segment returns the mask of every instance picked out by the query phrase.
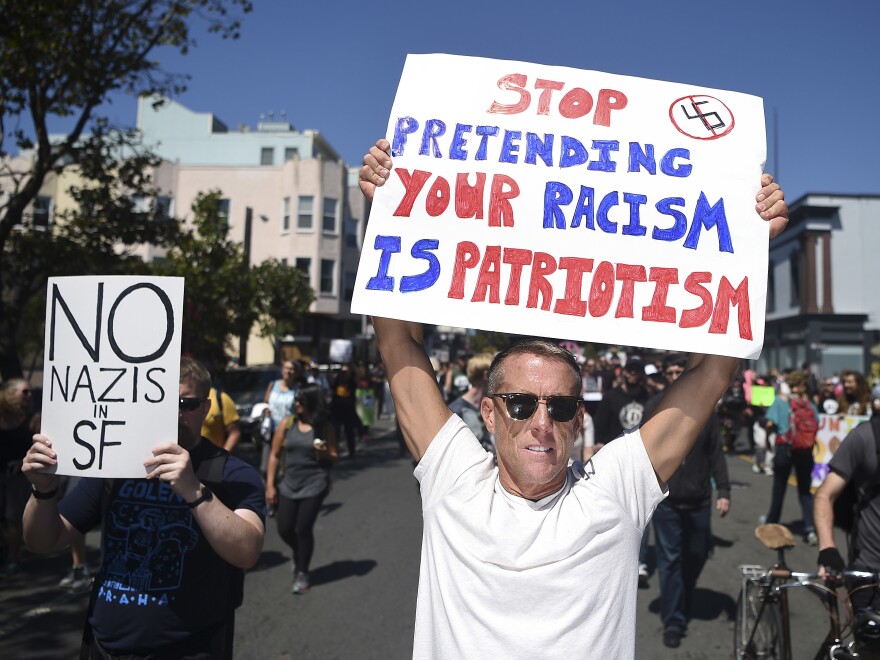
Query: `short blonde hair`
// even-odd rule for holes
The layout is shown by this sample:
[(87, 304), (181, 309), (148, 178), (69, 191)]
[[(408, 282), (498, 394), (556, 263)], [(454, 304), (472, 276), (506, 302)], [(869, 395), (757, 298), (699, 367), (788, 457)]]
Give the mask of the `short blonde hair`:
[(467, 378), (472, 384), (476, 381), (485, 379), (493, 358), (493, 354), (487, 353), (478, 353), (468, 360), (466, 371)]
[(211, 374), (202, 363), (192, 358), (186, 357), (182, 357), (180, 365), (180, 370), (179, 383), (189, 382), (195, 385), (198, 395), (204, 397), (208, 397), (212, 384)]

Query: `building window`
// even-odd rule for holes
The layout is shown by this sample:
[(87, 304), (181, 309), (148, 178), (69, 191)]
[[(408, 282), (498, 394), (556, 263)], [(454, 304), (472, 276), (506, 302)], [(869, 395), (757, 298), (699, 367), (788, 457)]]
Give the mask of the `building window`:
[(284, 197), (282, 207), (282, 217), (281, 230), (284, 234), (290, 231), (290, 197)]
[(313, 227), (313, 217), (314, 197), (310, 196), (300, 196), (298, 199), (298, 212), (297, 229), (302, 230), (311, 230)]
[(352, 300), (355, 287), (356, 277), (356, 273), (352, 272), (346, 272), (344, 278), (344, 299), (349, 302)]
[(337, 233), (336, 213), (337, 207), (337, 200), (330, 198), (323, 198), (323, 210), (322, 231), (326, 233)]
[(298, 149), (295, 147), (286, 147), (284, 151), (284, 161), (286, 162), (294, 159), (294, 157), (298, 155)]
[(775, 282), (775, 265), (771, 260), (769, 264), (767, 290), (767, 311), (770, 312), (774, 311), (776, 307), (775, 302), (775, 293), (776, 289)]
[(154, 212), (154, 219), (159, 222), (167, 221), (171, 219), (172, 215), (172, 198), (165, 196), (158, 196), (155, 201)]
[(333, 295), (335, 292), (335, 261), (331, 260), (321, 259), (321, 268), (320, 285), (319, 290), (322, 295)]
[(288, 265), (288, 258), (284, 257), (282, 258), (281, 259), (281, 264), (282, 266), (287, 267)]
[(33, 203), (32, 210), (32, 224), (35, 229), (45, 230), (50, 227), (52, 216), (52, 198), (48, 196), (37, 196)]
[(260, 165), (274, 165), (274, 147), (262, 147), (260, 157)]
[(351, 248), (358, 248), (358, 238), (357, 234), (358, 224), (357, 220), (353, 218), (346, 218), (344, 222), (344, 230), (345, 246)]
[(228, 227), (229, 226), (230, 210), (230, 200), (227, 198), (223, 198), (219, 200), (218, 207), (218, 217), (223, 224)]
[(303, 257), (297, 257), (295, 261), (295, 268), (305, 273), (308, 280), (310, 275), (311, 262), (311, 258)]
[(800, 306), (801, 293), (800, 260), (800, 253), (796, 252), (791, 254), (789, 262), (790, 272), (790, 290), (791, 294), (790, 303), (791, 308)]

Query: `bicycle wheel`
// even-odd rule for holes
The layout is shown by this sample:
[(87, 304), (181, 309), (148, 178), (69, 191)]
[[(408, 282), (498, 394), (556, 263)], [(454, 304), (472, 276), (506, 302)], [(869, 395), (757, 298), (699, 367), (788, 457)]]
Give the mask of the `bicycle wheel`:
[(779, 606), (778, 602), (768, 601), (762, 604), (761, 598), (762, 586), (755, 582), (747, 580), (737, 602), (734, 634), (735, 660), (761, 660), (765, 659), (784, 660), (783, 638)]

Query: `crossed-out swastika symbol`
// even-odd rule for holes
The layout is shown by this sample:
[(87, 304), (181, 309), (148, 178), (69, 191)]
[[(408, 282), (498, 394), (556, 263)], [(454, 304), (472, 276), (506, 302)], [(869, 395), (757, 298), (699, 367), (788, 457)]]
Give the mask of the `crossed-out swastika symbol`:
[(678, 131), (692, 138), (702, 140), (714, 140), (729, 134), (734, 126), (734, 117), (729, 108), (720, 100), (712, 96), (694, 94), (680, 98), (673, 102), (669, 109), (670, 119)]

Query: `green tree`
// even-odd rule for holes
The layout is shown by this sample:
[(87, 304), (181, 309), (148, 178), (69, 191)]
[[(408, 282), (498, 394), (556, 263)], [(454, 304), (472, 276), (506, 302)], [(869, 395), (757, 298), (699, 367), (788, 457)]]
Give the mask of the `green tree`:
[[(236, 38), (240, 25), (239, 16), (252, 10), (250, 0), (0, 0), (0, 373), (5, 379), (22, 373), (19, 345), (24, 308), (43, 291), (47, 278), (52, 275), (119, 272), (142, 268), (126, 249), (143, 242), (160, 244), (174, 239), (175, 223), (159, 223), (131, 199), (148, 198), (155, 193), (148, 172), (156, 159), (140, 146), (136, 132), (112, 125), (99, 110), (115, 93), (173, 95), (185, 89), (186, 76), (165, 71), (157, 60), (157, 50), (164, 48), (186, 53), (195, 43), (190, 27), (196, 20), (206, 24), (209, 32)], [(90, 183), (73, 192), (82, 210), (57, 220), (47, 229), (31, 209), (43, 186), (67, 167), (75, 167)], [(61, 120), (71, 127), (62, 135), (50, 138), (50, 123)]]
[(270, 259), (254, 267), (247, 266), (242, 246), (229, 239), (227, 217), (221, 213), (219, 190), (198, 195), (193, 205), (193, 229), (183, 231), (164, 259), (157, 261), (155, 267), (156, 274), (185, 277), (182, 349), (206, 362), (215, 372), (225, 366), (227, 351), (233, 338), (247, 336), (256, 324), (262, 337), (273, 337), (293, 332), (297, 323), (304, 317), (315, 295), (302, 271)]

